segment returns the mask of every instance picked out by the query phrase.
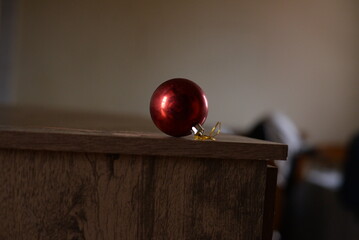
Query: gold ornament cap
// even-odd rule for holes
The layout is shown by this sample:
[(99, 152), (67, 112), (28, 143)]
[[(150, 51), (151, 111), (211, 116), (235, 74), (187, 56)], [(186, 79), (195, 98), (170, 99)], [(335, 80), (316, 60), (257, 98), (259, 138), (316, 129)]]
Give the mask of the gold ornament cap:
[(217, 122), (215, 126), (214, 126), (208, 136), (204, 134), (204, 129), (201, 124), (196, 124), (196, 125), (192, 127), (191, 131), (194, 135), (194, 140), (210, 140), (214, 141), (215, 139), (214, 137), (218, 135), (220, 133), (221, 129), (221, 122)]

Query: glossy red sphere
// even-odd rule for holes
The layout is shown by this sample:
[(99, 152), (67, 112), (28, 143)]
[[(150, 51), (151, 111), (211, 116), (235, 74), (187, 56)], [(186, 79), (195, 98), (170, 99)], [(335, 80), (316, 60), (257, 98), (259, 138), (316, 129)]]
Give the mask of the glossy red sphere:
[(192, 127), (198, 124), (202, 124), (205, 122), (208, 112), (208, 103), (204, 92), (197, 84), (189, 80), (181, 78), (175, 78), (162, 83), (155, 91), (152, 96), (150, 104), (150, 113), (153, 121), (158, 128), (165, 133), (171, 136), (178, 137), (190, 135)]

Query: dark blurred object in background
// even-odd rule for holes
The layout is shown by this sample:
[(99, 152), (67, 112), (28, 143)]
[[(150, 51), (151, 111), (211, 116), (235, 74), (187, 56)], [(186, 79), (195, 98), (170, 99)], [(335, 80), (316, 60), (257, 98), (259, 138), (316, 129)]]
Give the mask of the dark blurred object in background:
[[(302, 133), (290, 118), (282, 113), (271, 113), (262, 118), (245, 135), (255, 138), (288, 144), (288, 159), (281, 164), (275, 163), (278, 168), (278, 183), (276, 201), (276, 208), (274, 228), (276, 230), (273, 239), (280, 240), (318, 239), (333, 240), (339, 239), (344, 240), (354, 240), (359, 239), (359, 221), (355, 220), (353, 212), (359, 217), (359, 134), (354, 138), (348, 147), (342, 144), (316, 144), (311, 146), (306, 143)], [(341, 202), (338, 197), (340, 191), (343, 201)], [(344, 202), (346, 208), (342, 207)]]
[(349, 145), (346, 160), (344, 167), (344, 174), (343, 172), (344, 179), (343, 184), (341, 190), (341, 195), (344, 203), (347, 208), (355, 213), (359, 219), (359, 132), (351, 141)]
[(288, 116), (283, 113), (279, 112), (274, 112), (266, 115), (251, 128), (245, 135), (253, 138), (277, 142), (289, 145), (288, 146), (288, 154), (287, 161), (276, 161), (276, 165), (278, 168), (278, 185), (282, 187), (286, 187), (290, 178), (295, 158), (299, 154), (307, 149), (306, 145), (302, 136), (303, 135), (296, 125)]

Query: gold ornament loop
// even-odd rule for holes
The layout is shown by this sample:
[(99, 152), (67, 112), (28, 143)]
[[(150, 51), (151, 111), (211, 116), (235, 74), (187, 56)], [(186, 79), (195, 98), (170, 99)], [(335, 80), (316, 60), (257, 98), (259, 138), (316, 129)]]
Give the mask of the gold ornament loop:
[(221, 128), (221, 122), (217, 122), (215, 126), (212, 129), (209, 134), (210, 135), (204, 135), (204, 131), (203, 127), (199, 124), (194, 127), (198, 131), (193, 131), (194, 133), (194, 140), (198, 140), (202, 141), (209, 140), (215, 141), (216, 140), (215, 137), (216, 136), (219, 134), (220, 134)]

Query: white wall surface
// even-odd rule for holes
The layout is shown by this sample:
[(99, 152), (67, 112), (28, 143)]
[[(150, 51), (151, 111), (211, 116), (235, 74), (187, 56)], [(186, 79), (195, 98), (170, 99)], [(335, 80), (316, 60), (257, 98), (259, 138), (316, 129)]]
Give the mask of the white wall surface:
[(166, 0), (147, 1), (143, 0), (107, 0), (103, 1), (81, 0), (48, 1), (43, 0), (22, 0), (18, 33), (18, 52), (15, 73), (17, 103), (24, 104), (131, 113), (149, 116), (148, 110), (149, 100), (153, 91), (162, 82), (173, 77), (184, 77), (194, 80), (206, 91), (209, 102), (208, 124), (220, 121), (227, 126), (246, 129), (257, 119), (268, 111), (279, 110), (287, 114), (303, 129), (309, 134), (309, 140), (316, 142), (345, 142), (359, 127), (359, 2), (352, 0), (298, 0), (294, 1), (184, 0), (180, 1)]

